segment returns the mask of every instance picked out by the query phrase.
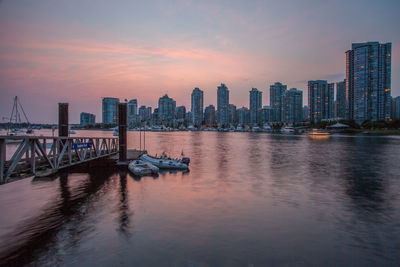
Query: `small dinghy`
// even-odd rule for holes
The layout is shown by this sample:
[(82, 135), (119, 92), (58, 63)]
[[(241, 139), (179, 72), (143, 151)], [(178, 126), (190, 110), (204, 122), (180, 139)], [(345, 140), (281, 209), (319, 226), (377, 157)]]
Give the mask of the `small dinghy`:
[(188, 169), (188, 165), (190, 161), (189, 158), (184, 159), (186, 163), (179, 159), (173, 159), (169, 158), (164, 155), (158, 158), (159, 157), (154, 157), (147, 154), (143, 154), (140, 158), (144, 161), (145, 161), (149, 162), (155, 166), (156, 166), (161, 169), (171, 169), (182, 170), (186, 170)]
[(141, 160), (135, 160), (131, 162), (130, 162), (128, 166), (128, 168), (133, 174), (138, 176), (153, 175), (158, 174), (159, 170), (159, 168), (148, 162)]

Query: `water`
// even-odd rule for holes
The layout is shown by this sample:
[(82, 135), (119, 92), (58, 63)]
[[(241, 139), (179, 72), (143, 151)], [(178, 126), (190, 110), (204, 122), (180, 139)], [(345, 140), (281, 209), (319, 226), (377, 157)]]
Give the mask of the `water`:
[[(105, 170), (93, 170), (88, 173), (61, 174), (53, 179), (35, 180), (27, 179), (0, 186), (0, 264), (16, 264), (102, 266), (126, 265), (135, 266), (295, 266), (326, 265), (336, 266), (373, 265), (398, 266), (400, 262), (400, 166), (400, 137), (388, 137), (336, 136), (314, 139), (304, 135), (274, 135), (258, 133), (173, 132), (159, 132), (146, 134), (146, 148), (153, 154), (165, 151), (178, 156), (182, 150), (191, 158), (190, 173), (163, 173), (158, 178), (146, 177), (136, 180), (128, 173), (115, 173)], [(138, 132), (129, 132), (128, 147), (135, 148), (139, 146)], [(112, 132), (87, 131), (77, 135), (112, 136)]]

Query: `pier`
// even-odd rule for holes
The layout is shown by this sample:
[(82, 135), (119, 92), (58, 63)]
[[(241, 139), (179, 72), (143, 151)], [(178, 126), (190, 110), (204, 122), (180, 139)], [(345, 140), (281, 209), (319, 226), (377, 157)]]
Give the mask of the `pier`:
[[(68, 123), (68, 103), (59, 103), (59, 117), (58, 137), (32, 136), (0, 136), (0, 185), (16, 179), (33, 176), (47, 176), (55, 173), (60, 170), (101, 159), (105, 159), (117, 163), (118, 166), (127, 166), (130, 161), (136, 159), (146, 151), (127, 150), (126, 113), (126, 103), (119, 103), (119, 137), (72, 137), (68, 136), (69, 132)], [(16, 143), (16, 149), (6, 145), (9, 143)], [(11, 148), (13, 151), (6, 151)]]

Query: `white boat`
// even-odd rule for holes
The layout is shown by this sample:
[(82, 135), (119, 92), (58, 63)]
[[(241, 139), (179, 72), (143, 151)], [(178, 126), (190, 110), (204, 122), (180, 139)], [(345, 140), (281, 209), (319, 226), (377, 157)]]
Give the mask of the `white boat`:
[(291, 127), (290, 126), (282, 128), (282, 132), (287, 133), (294, 133), (295, 131), (294, 127)]
[(160, 169), (149, 162), (141, 160), (135, 160), (131, 162), (130, 162), (128, 166), (128, 168), (133, 174), (138, 176), (153, 175), (158, 174), (159, 170)]
[[(184, 170), (188, 169), (188, 167), (189, 161), (184, 161), (188, 163), (183, 163), (183, 160), (167, 158), (166, 156), (163, 156), (159, 158), (151, 156), (147, 154), (143, 154), (140, 158), (145, 161), (149, 162), (157, 167), (161, 169), (175, 169)], [(189, 158), (185, 158), (183, 159), (187, 159)]]

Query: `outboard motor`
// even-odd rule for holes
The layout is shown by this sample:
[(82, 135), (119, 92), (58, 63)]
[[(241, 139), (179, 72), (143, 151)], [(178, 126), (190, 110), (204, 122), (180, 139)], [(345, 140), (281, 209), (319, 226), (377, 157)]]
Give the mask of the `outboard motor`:
[(188, 157), (183, 157), (181, 161), (183, 163), (189, 165), (190, 161), (190, 158)]

